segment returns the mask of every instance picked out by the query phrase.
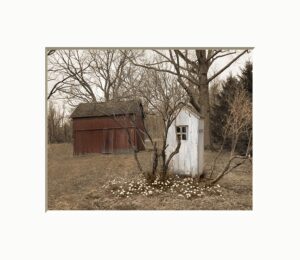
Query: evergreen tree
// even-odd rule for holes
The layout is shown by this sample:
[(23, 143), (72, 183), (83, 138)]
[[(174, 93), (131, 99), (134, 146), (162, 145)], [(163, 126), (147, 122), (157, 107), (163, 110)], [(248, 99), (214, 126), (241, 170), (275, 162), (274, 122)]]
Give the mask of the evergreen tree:
[(252, 87), (253, 83), (252, 80), (252, 75), (253, 65), (251, 61), (247, 61), (244, 66), (241, 70), (241, 74), (238, 77), (240, 82), (245, 89), (246, 89), (250, 96), (252, 101)]
[[(241, 71), (240, 75), (238, 76), (241, 86), (245, 88), (247, 91), (249, 95), (252, 104), (252, 95), (253, 79), (253, 75), (252, 71), (253, 69), (253, 65), (251, 61), (247, 61)], [(240, 141), (238, 144), (237, 149), (238, 151), (243, 153), (244, 152), (246, 151), (249, 140), (249, 137), (245, 134), (241, 136)], [(252, 125), (251, 126), (250, 124), (249, 129), (252, 129)]]
[[(249, 94), (251, 100), (252, 102), (252, 67), (253, 69), (252, 62), (247, 61), (244, 66), (241, 70), (240, 74), (236, 77), (232, 76), (233, 75), (228, 76), (226, 80), (222, 82), (222, 88), (215, 98), (215, 102), (211, 108), (211, 123), (212, 139), (214, 144), (220, 144), (223, 142), (223, 138), (222, 133), (224, 124), (229, 113), (229, 105), (233, 98), (235, 92), (237, 88), (245, 88)], [(249, 137), (245, 135), (242, 135), (237, 146), (237, 151), (241, 153), (245, 152), (247, 148)], [(230, 148), (231, 140), (229, 139), (224, 143), (224, 148)]]
[[(212, 133), (213, 143), (215, 144), (219, 144), (223, 142), (222, 131), (223, 127), (226, 121), (226, 118), (228, 114), (230, 101), (232, 100), (237, 87), (239, 87), (239, 80), (235, 77), (231, 75), (227, 77), (227, 78), (222, 84), (222, 88), (215, 98), (216, 102), (212, 107), (211, 117)], [(225, 144), (225, 148), (226, 147), (231, 143), (229, 142)]]

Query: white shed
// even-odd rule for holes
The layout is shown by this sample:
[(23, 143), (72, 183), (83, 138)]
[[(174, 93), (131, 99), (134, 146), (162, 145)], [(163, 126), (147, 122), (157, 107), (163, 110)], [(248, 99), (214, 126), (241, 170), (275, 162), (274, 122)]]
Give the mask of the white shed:
[(177, 144), (177, 138), (181, 138), (181, 146), (178, 154), (175, 155), (172, 159), (169, 166), (170, 171), (179, 174), (195, 176), (203, 174), (204, 156), (204, 119), (198, 115), (198, 114), (188, 107), (184, 107), (180, 112), (174, 121), (169, 129), (167, 139), (167, 145), (168, 143), (166, 153), (168, 157), (176, 148)]

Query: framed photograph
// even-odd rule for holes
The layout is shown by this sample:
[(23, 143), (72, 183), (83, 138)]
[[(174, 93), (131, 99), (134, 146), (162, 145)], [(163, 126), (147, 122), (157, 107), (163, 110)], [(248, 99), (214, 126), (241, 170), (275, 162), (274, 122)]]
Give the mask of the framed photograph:
[(253, 48), (87, 48), (50, 48), (46, 49), (46, 111), (47, 188), (46, 209), (51, 210), (252, 210), (252, 69), (253, 63), (252, 58)]

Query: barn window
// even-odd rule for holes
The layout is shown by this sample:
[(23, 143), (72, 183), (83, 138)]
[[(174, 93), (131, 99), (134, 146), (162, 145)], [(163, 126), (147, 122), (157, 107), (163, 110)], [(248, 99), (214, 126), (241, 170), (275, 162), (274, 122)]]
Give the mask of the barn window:
[(187, 140), (188, 138), (187, 133), (188, 135), (188, 126), (176, 126), (176, 135), (178, 140)]

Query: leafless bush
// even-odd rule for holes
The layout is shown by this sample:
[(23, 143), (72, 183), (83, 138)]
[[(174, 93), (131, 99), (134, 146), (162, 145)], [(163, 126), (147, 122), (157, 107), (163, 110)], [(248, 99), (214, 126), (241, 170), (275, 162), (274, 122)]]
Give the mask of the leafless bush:
[[(137, 133), (143, 141), (145, 136), (150, 141), (152, 153), (152, 171), (145, 173), (141, 164), (139, 163), (137, 155), (137, 149), (133, 146), (134, 156), (139, 170), (145, 175), (148, 180), (153, 181), (158, 176), (165, 180), (171, 158), (178, 153), (181, 145), (180, 140), (178, 140), (178, 144), (168, 157), (166, 153), (167, 145), (166, 141), (169, 129), (180, 111), (187, 102), (186, 95), (185, 93), (178, 84), (176, 78), (168, 74), (161, 74), (155, 71), (148, 70), (144, 71), (143, 80), (140, 85), (135, 85), (134, 91), (141, 99), (146, 110), (144, 114), (146, 120), (142, 119), (143, 127), (136, 128), (137, 122), (135, 120), (139, 117), (124, 117), (125, 122), (116, 118), (117, 123), (122, 125), (122, 127), (126, 129), (128, 136), (128, 141), (130, 145), (132, 144), (130, 132), (126, 124), (130, 119), (131, 126), (137, 129)], [(158, 145), (158, 140), (153, 136), (154, 131), (159, 132), (161, 139), (161, 144)], [(155, 124), (157, 126), (159, 123), (160, 129), (154, 129), (155, 127), (151, 120), (147, 119), (148, 116), (157, 120)], [(153, 128), (149, 131), (149, 123)], [(123, 114), (128, 114), (125, 110)], [(148, 125), (145, 125), (145, 120)]]
[[(225, 125), (223, 129), (223, 142), (218, 153), (213, 162), (210, 173), (210, 177), (213, 176), (217, 160), (218, 160), (223, 152), (224, 144), (229, 137), (232, 140), (231, 145), (230, 157), (229, 158), (223, 169), (210, 183), (211, 184), (217, 183), (222, 177), (230, 172), (234, 169), (241, 165), (247, 160), (251, 160), (252, 140), (252, 105), (251, 100), (247, 92), (244, 88), (239, 88), (235, 91), (233, 99), (229, 103), (229, 115), (227, 116)], [(246, 152), (244, 155), (238, 155), (235, 153), (237, 144), (242, 134), (248, 134), (249, 140)]]
[(155, 114), (160, 122), (160, 131), (162, 144), (158, 146), (157, 141), (150, 135), (148, 130), (148, 136), (152, 146), (153, 152), (153, 175), (156, 175), (159, 159), (161, 159), (161, 168), (157, 171), (161, 178), (165, 180), (169, 165), (169, 164), (173, 156), (179, 152), (181, 144), (179, 140), (177, 146), (168, 157), (166, 153), (167, 145), (167, 137), (169, 129), (180, 111), (187, 102), (186, 94), (179, 85), (176, 78), (172, 75), (151, 70), (146, 70), (144, 76), (144, 82), (136, 90), (144, 101), (148, 114)]
[[(236, 146), (240, 136), (244, 133), (250, 135), (252, 134), (252, 130), (250, 126), (252, 125), (252, 104), (250, 100), (249, 96), (247, 92), (244, 88), (237, 89), (232, 102), (230, 103), (229, 110), (229, 114), (226, 123), (224, 131), (224, 137), (231, 137), (232, 142), (231, 147), (231, 156), (235, 152)], [(248, 153), (249, 151), (245, 152)]]

